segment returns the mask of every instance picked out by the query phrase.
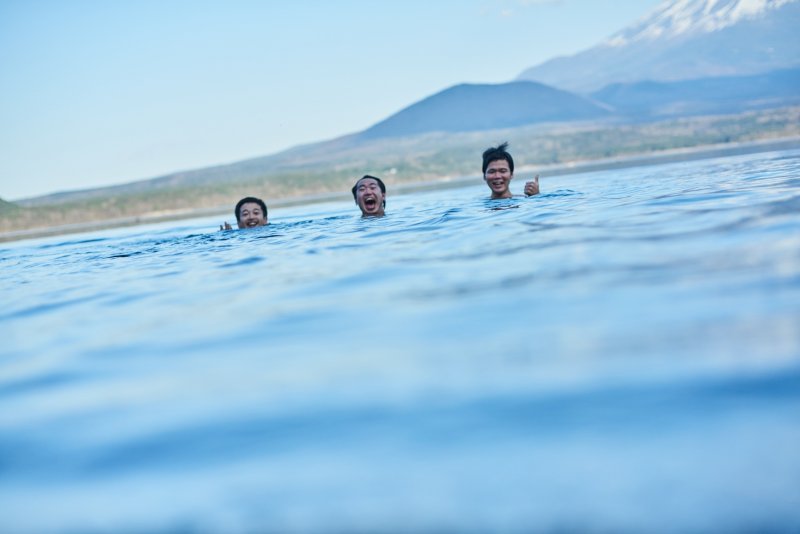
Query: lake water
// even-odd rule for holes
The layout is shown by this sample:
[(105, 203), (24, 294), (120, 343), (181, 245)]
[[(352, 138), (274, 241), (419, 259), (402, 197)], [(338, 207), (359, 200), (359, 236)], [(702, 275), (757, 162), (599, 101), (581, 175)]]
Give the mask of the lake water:
[[(220, 217), (0, 244), (0, 532), (81, 532), (670, 531), (800, 531), (800, 150), (717, 159), (543, 178), (541, 196), (489, 202), (485, 185), (392, 197), (390, 185), (386, 218), (361, 220), (353, 203), (340, 202), (270, 210), (271, 226), (250, 231), (216, 232)], [(519, 175), (511, 189), (520, 192), (525, 178)]]

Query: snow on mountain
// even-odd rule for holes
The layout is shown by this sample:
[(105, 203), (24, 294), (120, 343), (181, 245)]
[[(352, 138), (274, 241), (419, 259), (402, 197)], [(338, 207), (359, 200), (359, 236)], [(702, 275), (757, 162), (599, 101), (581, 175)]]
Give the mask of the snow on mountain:
[(643, 18), (595, 46), (572, 56), (555, 58), (525, 70), (516, 79), (535, 81), (570, 91), (586, 94), (613, 83), (633, 83), (647, 80), (666, 82), (724, 76), (744, 76), (800, 66), (800, 0), (666, 0)]
[(675, 37), (688, 34), (717, 31), (735, 24), (742, 20), (757, 18), (768, 11), (776, 9), (795, 0), (668, 0), (663, 2), (652, 12), (630, 27), (612, 36), (604, 44), (611, 46), (623, 46), (641, 40), (651, 40)]

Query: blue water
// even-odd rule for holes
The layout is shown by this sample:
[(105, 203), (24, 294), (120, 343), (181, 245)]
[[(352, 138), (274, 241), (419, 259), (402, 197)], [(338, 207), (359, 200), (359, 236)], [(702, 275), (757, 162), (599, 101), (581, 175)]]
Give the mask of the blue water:
[(386, 218), (361, 220), (353, 203), (341, 202), (270, 210), (271, 226), (251, 231), (216, 232), (220, 217), (0, 244), (0, 532), (228, 532), (521, 531), (676, 532), (800, 530), (800, 150), (543, 178), (541, 196), (489, 202), (485, 185), (393, 197), (390, 185)]

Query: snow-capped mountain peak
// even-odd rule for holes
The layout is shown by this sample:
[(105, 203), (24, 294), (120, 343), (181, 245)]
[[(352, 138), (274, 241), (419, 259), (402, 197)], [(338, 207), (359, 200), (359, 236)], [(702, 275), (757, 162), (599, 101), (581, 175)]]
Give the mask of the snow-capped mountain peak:
[(800, 40), (797, 35), (800, 24), (800, 0), (666, 0), (634, 24), (616, 33), (612, 38), (571, 56), (554, 58), (521, 72), (519, 79), (535, 81), (579, 93), (589, 93), (613, 83), (631, 83), (641, 81), (673, 81), (725, 76), (748, 76), (783, 69), (800, 67)]
[(733, 25), (745, 19), (756, 18), (767, 12), (798, 0), (665, 0), (653, 11), (630, 27), (610, 37), (604, 44), (613, 47), (628, 45), (633, 42), (677, 37), (692, 34), (713, 32)]

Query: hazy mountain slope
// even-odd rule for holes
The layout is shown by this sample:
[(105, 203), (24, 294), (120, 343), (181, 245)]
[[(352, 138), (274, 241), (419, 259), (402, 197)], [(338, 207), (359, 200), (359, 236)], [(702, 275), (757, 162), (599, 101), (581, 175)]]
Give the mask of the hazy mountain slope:
[(15, 211), (21, 209), (16, 204), (6, 201), (0, 198), (0, 214), (3, 214)]
[(373, 139), (387, 137), (398, 137), (436, 131), (447, 132), (462, 132), (501, 128), (510, 128), (540, 122), (564, 121), (594, 119), (608, 115), (608, 111), (586, 98), (534, 82), (512, 82), (503, 84), (463, 84), (451, 87), (411, 105), (359, 134), (359, 139)]
[[(630, 155), (713, 144), (800, 137), (800, 106), (727, 115), (640, 122), (600, 121), (536, 124), (514, 128), (452, 133), (436, 132), (405, 137), (357, 140), (354, 135), (295, 148), (274, 155), (212, 168), (203, 168), (124, 185), (63, 193), (15, 201), (21, 208), (10, 214), (0, 213), (0, 227), (5, 231), (94, 220), (137, 216), (155, 212), (231, 206), (242, 196), (254, 194), (271, 200), (301, 195), (314, 195), (334, 192), (346, 194), (356, 177), (368, 172), (384, 177), (390, 185), (479, 174), (481, 153), (486, 147), (507, 140), (511, 142), (515, 154), (520, 154), (520, 164), (545, 165)], [(23, 209), (35, 206), (50, 206), (43, 210)]]
[(664, 2), (649, 15), (600, 44), (573, 56), (556, 58), (521, 72), (519, 80), (533, 80), (575, 92), (592, 92), (612, 83), (625, 83), (648, 80), (659, 81), (673, 81), (723, 75), (748, 75), (800, 65), (800, 0), (679, 0)]
[(223, 165), (170, 173), (159, 177), (134, 181), (124, 184), (81, 190), (58, 192), (33, 198), (17, 200), (20, 206), (27, 206), (43, 204), (57, 204), (77, 200), (88, 200), (94, 198), (102, 198), (162, 190), (170, 190), (182, 187), (193, 187), (224, 183), (233, 181), (244, 182), (261, 178), (270, 167), (268, 163), (272, 156), (259, 158)]
[(593, 98), (612, 107), (616, 112), (639, 119), (654, 117), (731, 113), (752, 109), (795, 105), (800, 103), (800, 68), (747, 76), (715, 77), (675, 82), (654, 82), (650, 81), (625, 84), (612, 84), (592, 94)]

